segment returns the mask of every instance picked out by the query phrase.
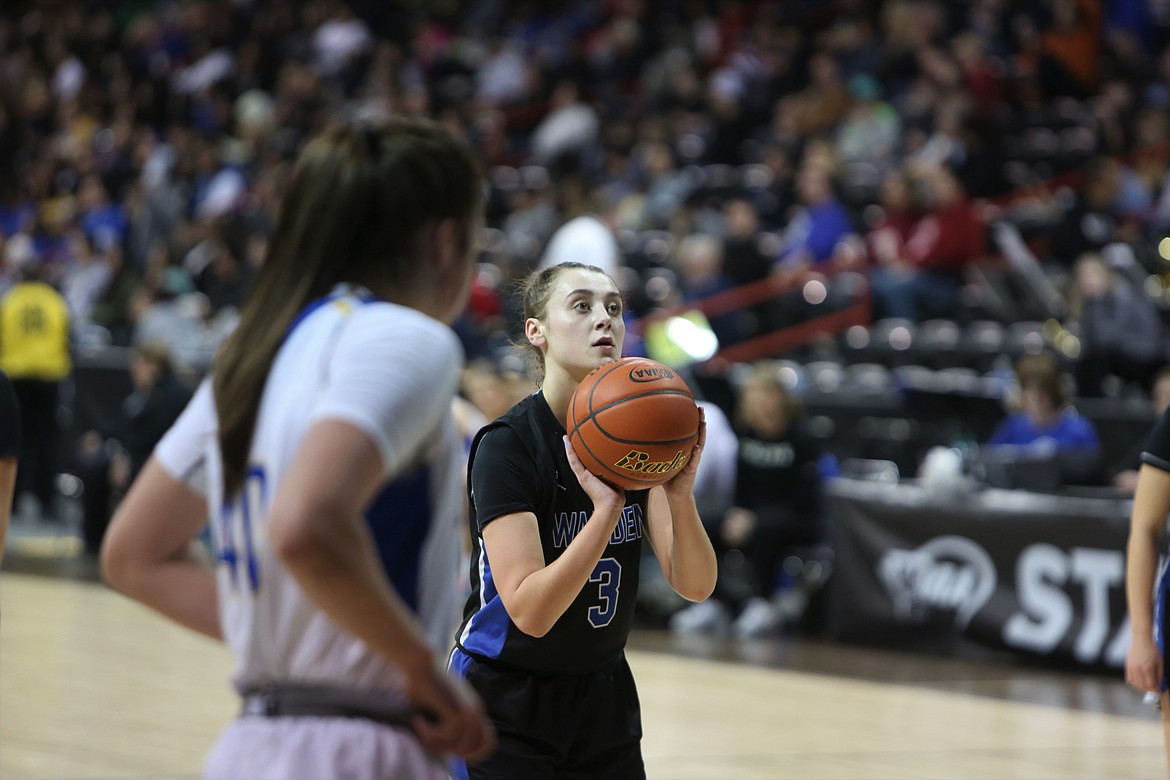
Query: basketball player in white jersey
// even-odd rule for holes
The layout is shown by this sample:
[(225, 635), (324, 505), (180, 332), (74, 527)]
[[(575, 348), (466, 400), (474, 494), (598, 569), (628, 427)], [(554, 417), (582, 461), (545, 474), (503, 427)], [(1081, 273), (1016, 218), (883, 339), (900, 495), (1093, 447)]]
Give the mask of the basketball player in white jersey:
[[(337, 127), (310, 144), (299, 159), (264, 264), (239, 324), (184, 414), (159, 445), (113, 519), (102, 553), (103, 573), (112, 586), (186, 626), (229, 643), (237, 662), (233, 682), (243, 698), (242, 716), (223, 732), (203, 768), (207, 778), (441, 778), (447, 754), (474, 761), (490, 751), (495, 735), (474, 692), (440, 668), (455, 623), (462, 451), (449, 413), (463, 356), (449, 324), (464, 306), (474, 265), (474, 234), (482, 227), (481, 176), (469, 149), (430, 122), (399, 120), (384, 124)], [(217, 560), (209, 567), (194, 540), (210, 522)]]

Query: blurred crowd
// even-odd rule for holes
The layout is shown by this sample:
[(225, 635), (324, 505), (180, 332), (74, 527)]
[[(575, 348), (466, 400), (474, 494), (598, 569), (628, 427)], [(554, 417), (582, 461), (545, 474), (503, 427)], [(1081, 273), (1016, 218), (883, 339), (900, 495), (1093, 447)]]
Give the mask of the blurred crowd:
[[(559, 225), (588, 214), (614, 235), (595, 261), (618, 272), (636, 314), (762, 279), (780, 270), (833, 262), (872, 270), (875, 315), (923, 319), (956, 310), (966, 267), (991, 255), (986, 227), (994, 219), (1012, 221), (1028, 239), (1041, 237), (1040, 261), (1069, 269), (1081, 256), (1121, 241), (1148, 255), (1170, 227), (1167, 163), (1170, 158), (1170, 6), (1146, 0), (735, 2), (575, 1), (550, 10), (528, 2), (186, 2), (8, 3), (0, 23), (0, 231), (3, 235), (0, 291), (13, 285), (24, 267), (36, 266), (69, 303), (75, 338), (93, 343), (166, 343), (180, 365), (203, 370), (263, 258), (276, 202), (299, 144), (333, 120), (395, 113), (432, 115), (472, 140), (492, 178), (485, 271), (461, 329), (471, 353), (491, 356), (517, 317), (507, 283), (536, 264)], [(1069, 172), (1078, 179), (1069, 190), (1044, 185)]]
[[(1170, 3), (1163, 0), (776, 0), (772, 2), (601, 0), (545, 4), (504, 0), (423, 3), (370, 0), (89, 2), (16, 1), (0, 9), (0, 300), (28, 284), (54, 289), (67, 308), (72, 348), (138, 347), (147, 395), (159, 376), (190, 381), (205, 371), (260, 266), (293, 158), (304, 141), (334, 121), (396, 114), (432, 116), (471, 141), (489, 175), (487, 238), (473, 295), (457, 329), (474, 364), (464, 393), (488, 416), (527, 385), (509, 344), (520, 332), (514, 283), (539, 264), (570, 257), (610, 269), (627, 295), (631, 320), (757, 282), (816, 269), (865, 276), (874, 321), (1054, 319), (1059, 353), (1072, 367), (1081, 395), (1102, 395), (1107, 374), (1147, 387), (1166, 357), (1167, 270), (1170, 257)], [(710, 323), (723, 341), (747, 338), (803, 317), (799, 299), (778, 314), (749, 312)], [(84, 442), (90, 463), (110, 463), (92, 437)], [(115, 456), (117, 488), (137, 463)]]

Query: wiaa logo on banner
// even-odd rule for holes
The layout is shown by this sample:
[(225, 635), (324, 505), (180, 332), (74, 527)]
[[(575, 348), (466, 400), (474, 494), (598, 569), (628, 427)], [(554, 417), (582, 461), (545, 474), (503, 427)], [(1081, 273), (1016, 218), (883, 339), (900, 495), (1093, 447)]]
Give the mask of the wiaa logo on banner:
[(888, 549), (878, 561), (877, 573), (892, 601), (896, 618), (905, 622), (925, 623), (937, 612), (953, 612), (956, 629), (963, 630), (994, 593), (997, 578), (995, 566), (990, 556), (982, 546), (967, 538), (954, 535), (935, 537), (914, 550)]

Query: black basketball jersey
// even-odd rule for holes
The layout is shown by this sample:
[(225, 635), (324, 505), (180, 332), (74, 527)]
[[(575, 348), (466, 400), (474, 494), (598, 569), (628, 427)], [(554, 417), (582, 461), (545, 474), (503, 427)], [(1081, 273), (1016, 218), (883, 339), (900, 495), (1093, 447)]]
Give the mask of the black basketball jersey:
[(1170, 472), (1170, 409), (1166, 409), (1158, 419), (1148, 437), (1145, 448), (1141, 456), (1141, 462), (1152, 466), (1161, 470)]
[(579, 672), (595, 670), (617, 659), (623, 651), (634, 619), (648, 491), (626, 491), (626, 505), (604, 553), (581, 592), (547, 634), (539, 639), (522, 633), (511, 620), (494, 585), (491, 568), (482, 540), (482, 528), (495, 519), (516, 512), (532, 512), (537, 518), (546, 565), (558, 558), (590, 517), (594, 507), (568, 464), (562, 440), (566, 429), (554, 415), (539, 391), (519, 403), (480, 432), (472, 446), (469, 464), (469, 522), (473, 543), (471, 567), (471, 589), (457, 643), (465, 652), (515, 668), (549, 672)]

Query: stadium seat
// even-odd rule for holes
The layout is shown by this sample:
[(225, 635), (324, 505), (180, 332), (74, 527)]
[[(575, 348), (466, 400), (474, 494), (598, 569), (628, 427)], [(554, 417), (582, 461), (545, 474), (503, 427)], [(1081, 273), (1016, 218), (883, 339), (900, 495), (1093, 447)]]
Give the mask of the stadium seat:
[(845, 372), (843, 364), (833, 361), (815, 361), (805, 365), (805, 370), (809, 387), (823, 393), (834, 393), (840, 390), (845, 381)]
[(862, 394), (875, 394), (887, 392), (893, 388), (893, 377), (890, 369), (886, 366), (879, 363), (854, 363), (845, 367), (844, 383), (850, 392)]
[(939, 369), (965, 365), (962, 355), (958, 349), (961, 340), (962, 330), (955, 321), (944, 319), (931, 319), (918, 324), (918, 349), (922, 353), (925, 363), (933, 368)]
[(871, 345), (875, 351), (877, 360), (891, 367), (922, 362), (916, 346), (917, 325), (911, 320), (899, 318), (885, 318), (875, 322), (870, 327)]
[(1043, 323), (1035, 321), (1023, 321), (1010, 324), (1007, 329), (1005, 344), (1006, 351), (1014, 357), (1038, 354), (1043, 351), (1046, 343)]
[(981, 372), (990, 370), (996, 359), (1005, 352), (1005, 329), (1001, 323), (991, 320), (978, 320), (967, 325), (963, 331), (960, 347), (966, 364)]

